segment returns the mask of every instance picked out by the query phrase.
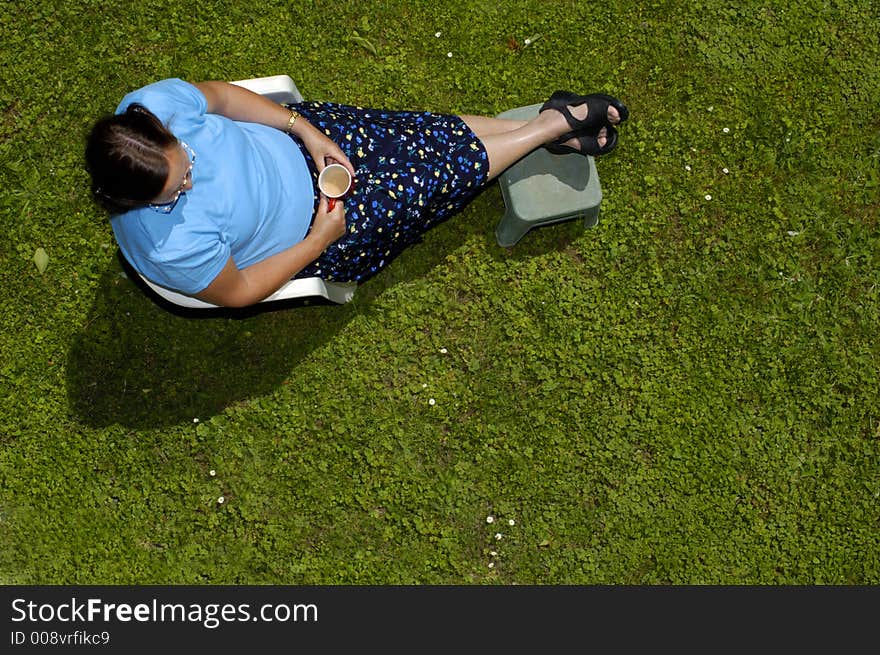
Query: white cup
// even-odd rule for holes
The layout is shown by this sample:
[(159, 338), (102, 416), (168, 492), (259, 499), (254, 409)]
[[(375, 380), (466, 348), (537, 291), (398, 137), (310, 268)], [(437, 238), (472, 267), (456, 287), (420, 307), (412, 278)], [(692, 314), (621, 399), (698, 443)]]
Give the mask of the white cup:
[(328, 205), (328, 209), (332, 210), (335, 204), (335, 200), (343, 196), (350, 190), (352, 183), (352, 176), (346, 167), (337, 163), (332, 163), (325, 167), (318, 176), (318, 186), (321, 192), (330, 199)]

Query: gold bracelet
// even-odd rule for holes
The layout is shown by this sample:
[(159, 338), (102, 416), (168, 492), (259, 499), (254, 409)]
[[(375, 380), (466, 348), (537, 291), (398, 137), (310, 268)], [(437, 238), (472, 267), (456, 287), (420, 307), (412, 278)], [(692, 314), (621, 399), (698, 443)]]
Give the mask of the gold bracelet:
[(291, 134), (294, 126), (300, 115), (296, 110), (290, 110), (290, 114), (289, 119), (287, 125), (285, 129), (286, 132)]

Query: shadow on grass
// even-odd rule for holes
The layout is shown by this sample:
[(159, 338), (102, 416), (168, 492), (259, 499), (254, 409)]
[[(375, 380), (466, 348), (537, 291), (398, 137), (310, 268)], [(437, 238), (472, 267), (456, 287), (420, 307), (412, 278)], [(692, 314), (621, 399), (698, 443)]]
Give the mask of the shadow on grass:
[(432, 229), (431, 242), (414, 245), (376, 276), (360, 285), (352, 301), (342, 306), (319, 299), (278, 301), (240, 310), (186, 310), (170, 305), (150, 291), (134, 274), (122, 275), (126, 265), (121, 257), (102, 274), (86, 323), (71, 345), (66, 368), (69, 406), (79, 421), (96, 428), (116, 424), (136, 429), (155, 429), (208, 418), (235, 404), (273, 392), (310, 353), (332, 340), (354, 316), (371, 311), (373, 302), (383, 291), (399, 283), (424, 276), (447, 255), (474, 235), (492, 241), (501, 202), (497, 187), (490, 187), (461, 215)]
[(67, 365), (67, 384), (69, 405), (79, 421), (94, 426), (117, 424), (139, 429), (161, 428), (197, 418), (206, 419), (235, 403), (273, 391), (304, 357), (334, 336), (359, 309), (350, 304), (342, 306), (311, 299), (283, 301), (243, 310), (186, 310), (171, 306), (148, 289), (135, 275), (122, 276), (120, 266), (112, 266), (104, 273), (84, 327), (71, 344)]

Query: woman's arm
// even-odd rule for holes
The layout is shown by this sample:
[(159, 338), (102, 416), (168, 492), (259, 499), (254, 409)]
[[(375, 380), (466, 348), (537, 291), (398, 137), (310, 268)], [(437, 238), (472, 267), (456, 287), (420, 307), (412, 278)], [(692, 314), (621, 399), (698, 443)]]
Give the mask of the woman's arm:
[(327, 213), (327, 199), (322, 197), (312, 228), (304, 240), (285, 250), (243, 269), (239, 269), (231, 257), (218, 275), (204, 290), (196, 295), (199, 299), (217, 305), (231, 307), (243, 307), (259, 302), (276, 291), (293, 276), (319, 257), (326, 248), (345, 233), (344, 204), (338, 202), (333, 211)]
[[(319, 257), (326, 248), (345, 233), (344, 204), (338, 202), (333, 211), (327, 212), (327, 199), (322, 196), (309, 233), (304, 240), (285, 250), (243, 269), (239, 269), (231, 257), (216, 278), (196, 297), (213, 304), (232, 307), (241, 307), (257, 303), (273, 293), (296, 274)], [(225, 82), (209, 81), (194, 84), (206, 97), (209, 113), (222, 115), (233, 120), (263, 124), (281, 130), (287, 129), (292, 114), (285, 107), (249, 90)], [(345, 165), (354, 177), (354, 169), (342, 149), (301, 115), (292, 126), (291, 133), (298, 137), (309, 151), (319, 171), (325, 167), (329, 159)]]
[[(208, 106), (208, 112), (222, 115), (233, 120), (263, 124), (283, 131), (286, 130), (291, 116), (290, 111), (281, 105), (247, 89), (223, 81), (208, 81), (193, 84), (205, 95)], [(303, 116), (299, 116), (291, 129), (291, 133), (298, 137), (306, 147), (315, 162), (319, 172), (326, 166), (328, 158), (344, 165), (354, 178), (355, 171), (348, 158), (339, 147), (322, 132), (316, 128)]]

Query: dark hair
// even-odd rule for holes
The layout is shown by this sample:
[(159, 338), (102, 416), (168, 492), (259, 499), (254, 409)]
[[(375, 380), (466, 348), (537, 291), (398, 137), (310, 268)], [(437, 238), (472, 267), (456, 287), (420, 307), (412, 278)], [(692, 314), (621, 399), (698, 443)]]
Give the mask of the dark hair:
[(96, 122), (88, 137), (85, 154), (87, 167), (92, 179), (92, 192), (95, 199), (110, 213), (120, 213), (148, 204), (161, 193), (167, 181), (169, 169), (164, 150), (178, 141), (159, 119), (142, 105), (133, 102), (123, 113), (104, 117)]

